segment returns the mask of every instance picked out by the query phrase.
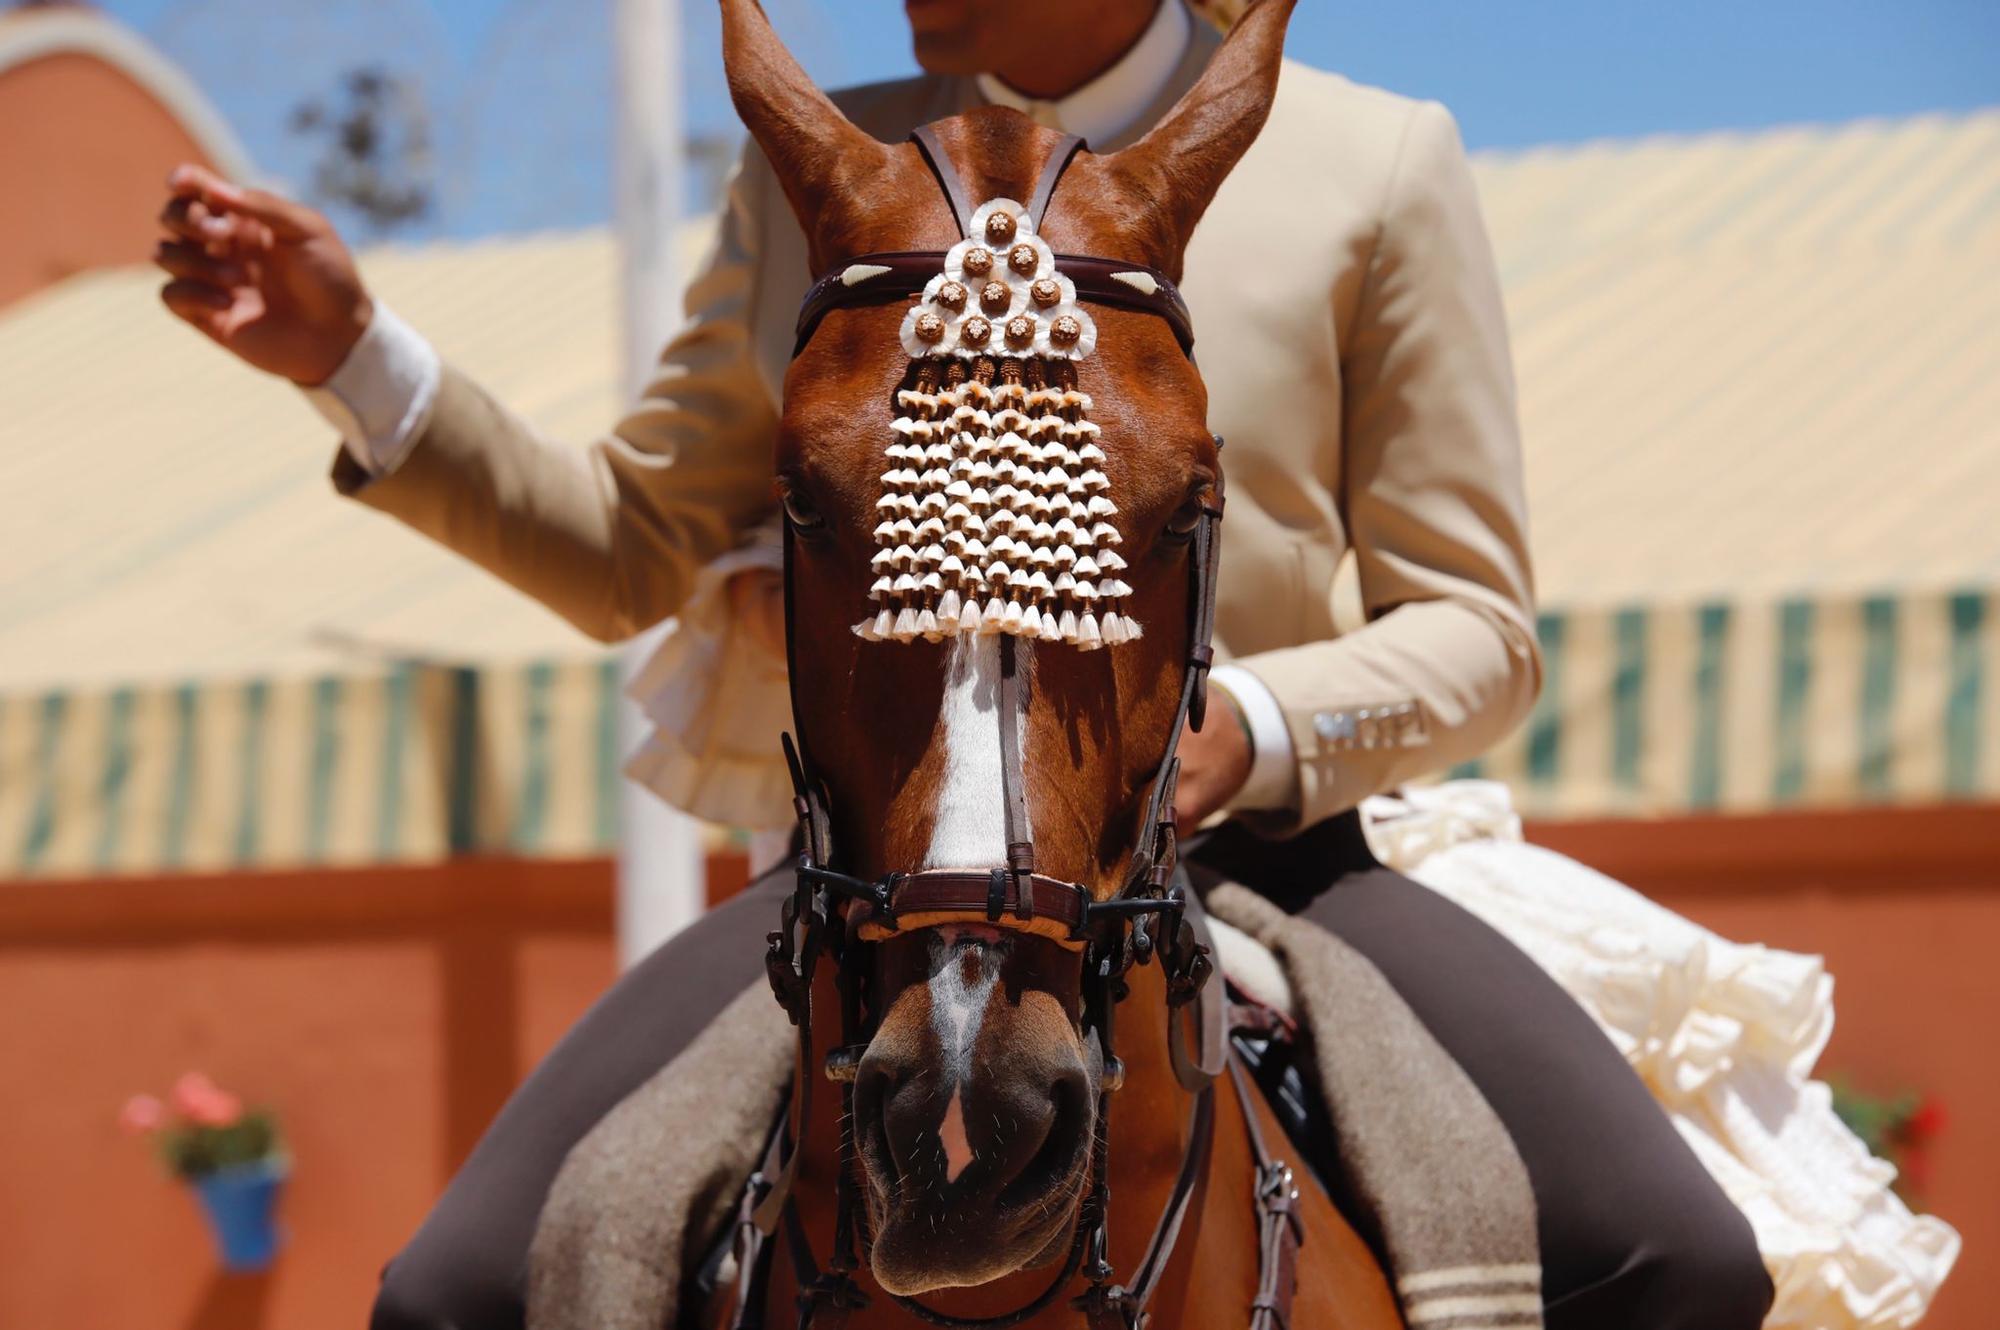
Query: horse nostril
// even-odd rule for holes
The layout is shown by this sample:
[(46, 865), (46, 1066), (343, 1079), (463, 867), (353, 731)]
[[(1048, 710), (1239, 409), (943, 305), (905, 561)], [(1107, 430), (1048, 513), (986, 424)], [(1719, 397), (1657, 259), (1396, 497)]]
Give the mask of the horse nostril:
[(902, 1175), (902, 1163), (892, 1150), (888, 1122), (891, 1101), (902, 1078), (886, 1065), (886, 1059), (865, 1055), (856, 1071), (850, 1128), (865, 1165), (874, 1172), (885, 1187), (893, 1188)]
[(1033, 1152), (1000, 1191), (994, 1204), (1001, 1209), (1041, 1202), (1080, 1165), (1090, 1141), (1094, 1119), (1089, 1081), (1081, 1064), (1057, 1072), (1049, 1085), (1046, 1111), (1038, 1134), (1024, 1134), (1020, 1146)]

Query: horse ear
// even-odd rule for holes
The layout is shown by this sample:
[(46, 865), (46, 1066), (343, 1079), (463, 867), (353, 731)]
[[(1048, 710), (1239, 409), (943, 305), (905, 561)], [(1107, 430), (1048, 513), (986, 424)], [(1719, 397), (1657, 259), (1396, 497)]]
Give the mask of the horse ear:
[(798, 220), (816, 252), (832, 212), (839, 212), (864, 200), (887, 163), (888, 148), (853, 124), (813, 83), (776, 34), (758, 0), (721, 0), (724, 66), (732, 100), (744, 124), (771, 163)]
[(1276, 92), (1286, 30), (1296, 0), (1256, 0), (1235, 25), (1197, 82), (1144, 138), (1112, 156), (1108, 164), (1167, 225), (1175, 265), (1195, 227), (1222, 182), (1263, 128)]

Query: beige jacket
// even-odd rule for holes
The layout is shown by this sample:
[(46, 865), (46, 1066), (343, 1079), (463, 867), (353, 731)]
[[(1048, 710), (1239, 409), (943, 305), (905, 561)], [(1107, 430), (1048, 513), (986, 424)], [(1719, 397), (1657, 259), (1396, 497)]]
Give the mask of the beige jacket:
[[(1539, 688), (1515, 402), (1503, 309), (1470, 174), (1449, 113), (1288, 62), (1267, 128), (1222, 188), (1188, 250), (1184, 287), (1229, 478), (1217, 630), (1218, 650), (1264, 681), (1284, 711), (1298, 763), (1299, 817), (1311, 823), (1407, 779), (1478, 755), (1521, 721)], [(334, 467), (337, 487), (477, 561), (602, 640), (625, 638), (677, 612), (700, 571), (770, 512), (777, 406), (799, 301), (809, 282), (802, 236), (767, 165), (753, 148), (733, 179), (716, 249), (688, 292), (688, 326), (665, 350), (642, 402), (586, 450), (550, 443), (448, 365), (430, 421), (395, 471), (372, 481), (342, 452)], [(971, 79), (922, 78), (861, 89), (838, 98), (855, 121), (885, 141), (980, 102)], [(1200, 24), (1181, 67), (1147, 125), (1192, 83), (1219, 40)], [(1351, 553), (1366, 623), (1335, 632), (1336, 573)]]

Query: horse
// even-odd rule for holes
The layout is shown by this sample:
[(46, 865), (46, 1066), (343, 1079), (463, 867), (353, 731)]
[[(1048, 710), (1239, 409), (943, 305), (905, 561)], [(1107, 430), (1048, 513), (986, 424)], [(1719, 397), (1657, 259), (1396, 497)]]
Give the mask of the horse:
[(788, 742), (804, 849), (768, 962), (773, 986), (799, 1031), (793, 1101), (749, 1197), (735, 1284), (714, 1305), (717, 1326), (835, 1326), (1372, 1327), (1402, 1324), (1380, 1266), (1313, 1176), (1287, 1166), (1284, 1132), (1230, 1055), (1213, 961), (1178, 870), (1173, 800), (1178, 735), (1203, 723), (1224, 472), (1176, 283), (1190, 232), (1269, 112), (1293, 0), (1259, 0), (1182, 103), (1139, 143), (1103, 156), (1010, 110), (984, 107), (885, 145), (859, 130), (808, 80), (754, 0), (722, 0), (725, 69), (736, 109), (775, 169), (821, 278), (807, 299), (784, 391), (776, 470), (785, 523), (787, 627), (797, 744)]

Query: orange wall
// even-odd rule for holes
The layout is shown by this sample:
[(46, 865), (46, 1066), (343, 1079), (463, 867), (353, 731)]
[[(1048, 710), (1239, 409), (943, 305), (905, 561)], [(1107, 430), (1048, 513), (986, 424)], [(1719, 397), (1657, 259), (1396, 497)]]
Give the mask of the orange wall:
[[(610, 865), (594, 861), (564, 866), (472, 861), (434, 869), (68, 884), (7, 884), (0, 896), (0, 1195), (0, 1326), (119, 1330), (359, 1329), (381, 1264), (406, 1237), (514, 1082), (561, 1034), (612, 976)], [(282, 1210), (292, 1241), (268, 1277), (220, 1277), (192, 1197), (114, 1126), (117, 1109), (134, 1090), (163, 1091), (190, 1067), (280, 1112), (297, 1162)]]
[[(72, 1330), (353, 1330), (362, 1324), (379, 1266), (405, 1238), (507, 1091), (612, 977), (610, 864), (536, 864), (486, 860), (426, 869), (0, 886), (0, 1238), (0, 1326), (63, 1326)], [(2000, 1006), (2000, 809), (1938, 813), (1538, 826), (1530, 834), (1630, 882), (1726, 935), (1826, 954), (1839, 981), (1839, 1027), (1825, 1063), (1871, 1090), (1927, 1089), (1943, 1097), (1953, 1121), (1933, 1154), (1934, 1186), (1924, 1200), (1963, 1231), (1968, 1251), (1928, 1326), (1936, 1330), (1984, 1330), (2000, 1290), (2000, 1155), (1983, 1126), (2000, 1112), (2000, 1076), (1989, 1048)], [(298, 1162), (283, 1209), (292, 1243), (266, 1278), (220, 1278), (191, 1198), (113, 1126), (119, 1104), (136, 1089), (160, 1090), (193, 1067), (280, 1110)], [(717, 861), (712, 874), (740, 879), (740, 862)]]
[(94, 56), (63, 53), (27, 61), (0, 74), (0, 202), (0, 306), (73, 273), (98, 267), (147, 262), (159, 231), (154, 220), (165, 202), (164, 179), (173, 165), (182, 161), (212, 162), (172, 114), (129, 77)]

